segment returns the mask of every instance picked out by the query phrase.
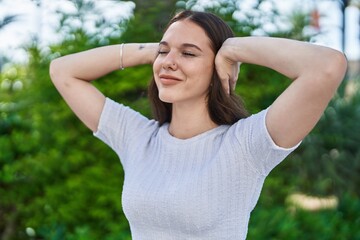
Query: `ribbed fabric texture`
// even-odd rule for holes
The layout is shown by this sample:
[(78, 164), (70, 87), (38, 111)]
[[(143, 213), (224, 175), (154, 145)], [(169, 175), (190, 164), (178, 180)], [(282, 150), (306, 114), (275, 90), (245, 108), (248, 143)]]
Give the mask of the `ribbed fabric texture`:
[(288, 149), (276, 146), (267, 132), (265, 124), (266, 110), (239, 121), (233, 125), (223, 125), (189, 139), (183, 140), (175, 138), (168, 133), (168, 123), (160, 127), (156, 121), (148, 119), (129, 108), (110, 100), (106, 99), (97, 132), (93, 134), (110, 146), (119, 156), (125, 172), (122, 200), (124, 213), (129, 221), (133, 240), (158, 240), (165, 239), (182, 240), (186, 239), (229, 240), (246, 239), (250, 214), (257, 202), (265, 178), (273, 168), (298, 146)]

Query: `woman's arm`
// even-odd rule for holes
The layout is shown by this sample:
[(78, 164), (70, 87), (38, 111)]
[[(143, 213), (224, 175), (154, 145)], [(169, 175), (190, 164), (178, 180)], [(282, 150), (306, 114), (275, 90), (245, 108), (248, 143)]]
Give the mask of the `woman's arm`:
[[(52, 81), (57, 89), (74, 112), (85, 125), (95, 132), (97, 128), (99, 120), (105, 100), (105, 96), (90, 83), (92, 81), (122, 67), (129, 67), (144, 64), (151, 64), (155, 58), (158, 48), (158, 43), (134, 44), (114, 45), (97, 48), (82, 52), (61, 57), (52, 61), (50, 65), (50, 74)], [(120, 55), (122, 50), (122, 60)]]
[(293, 80), (293, 82), (275, 101), (269, 110), (266, 120), (267, 129), (276, 144), (282, 147), (292, 147), (304, 138), (312, 129), (320, 118), (324, 110), (336, 91), (344, 76), (347, 66), (346, 58), (343, 54), (335, 50), (328, 48), (298, 41), (285, 39), (264, 37), (246, 37), (242, 38), (231, 38), (225, 41), (216, 58), (216, 66), (228, 66), (226, 67), (217, 67), (220, 78), (226, 79), (231, 68), (237, 62), (241, 62), (260, 65), (273, 69)]

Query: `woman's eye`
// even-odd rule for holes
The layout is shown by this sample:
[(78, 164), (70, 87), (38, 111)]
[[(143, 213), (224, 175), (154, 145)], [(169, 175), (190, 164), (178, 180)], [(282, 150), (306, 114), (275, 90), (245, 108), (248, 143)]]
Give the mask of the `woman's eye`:
[(183, 55), (188, 56), (194, 57), (196, 55), (190, 52), (183, 52)]

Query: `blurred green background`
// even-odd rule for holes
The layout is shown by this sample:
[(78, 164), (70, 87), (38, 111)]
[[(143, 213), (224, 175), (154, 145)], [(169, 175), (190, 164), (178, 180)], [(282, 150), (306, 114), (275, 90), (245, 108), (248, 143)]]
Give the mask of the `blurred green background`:
[[(22, 47), (28, 55), (28, 61), (21, 63), (12, 62), (10, 57), (0, 52), (2, 66), (0, 76), (0, 240), (45, 239), (58, 240), (131, 239), (128, 224), (121, 207), (121, 195), (123, 179), (123, 171), (117, 156), (104, 144), (92, 136), (91, 132), (83, 126), (66, 105), (50, 81), (48, 68), (50, 61), (57, 57), (99, 46), (124, 42), (138, 42), (159, 41), (165, 24), (176, 11), (183, 9), (199, 9), (214, 12), (228, 22), (238, 36), (248, 36), (260, 31), (265, 35), (290, 38), (307, 41), (317, 32), (308, 30), (316, 27), (311, 13), (294, 9), (289, 15), (283, 16), (273, 7), (266, 11), (261, 10), (261, 4), (273, 4), (270, 0), (254, 1), (242, 20), (234, 20), (233, 13), (238, 10), (237, 1), (217, 1), (211, 6), (201, 8), (196, 0), (178, 1), (135, 0), (136, 7), (130, 19), (118, 19), (117, 24), (109, 23), (100, 17), (94, 30), (90, 33), (85, 29), (86, 14), (94, 11), (94, 1), (77, 0), (72, 2), (77, 12), (69, 14), (59, 10), (60, 24), (57, 30), (63, 37), (60, 41), (45, 48), (35, 39)], [(249, 227), (248, 239), (360, 239), (360, 103), (358, 61), (351, 63), (355, 70), (349, 73), (316, 127), (299, 148), (272, 172), (266, 181), (258, 204), (252, 214)], [(114, 72), (95, 83), (108, 97), (128, 105), (150, 117), (146, 88), (152, 73), (149, 65)], [(268, 106), (288, 85), (290, 81), (272, 70), (257, 66), (243, 64), (236, 91), (242, 96), (250, 112), (254, 113)], [(266, 32), (262, 27), (264, 23), (275, 22), (275, 18), (288, 24), (288, 29)], [(16, 17), (6, 16), (0, 23), (0, 30), (16, 21)], [(107, 29), (113, 34), (103, 35), (103, 29)], [(75, 19), (81, 23), (74, 25)]]

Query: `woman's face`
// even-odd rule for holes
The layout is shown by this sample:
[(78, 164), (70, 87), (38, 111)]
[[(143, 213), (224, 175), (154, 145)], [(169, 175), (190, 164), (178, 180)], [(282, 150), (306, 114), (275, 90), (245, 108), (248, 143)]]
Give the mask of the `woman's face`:
[(159, 97), (163, 102), (174, 103), (194, 103), (199, 100), (205, 102), (213, 72), (215, 55), (211, 47), (211, 43), (204, 30), (194, 23), (188, 20), (183, 20), (172, 23), (165, 33), (159, 45), (159, 54), (153, 65), (154, 78), (159, 91)]

